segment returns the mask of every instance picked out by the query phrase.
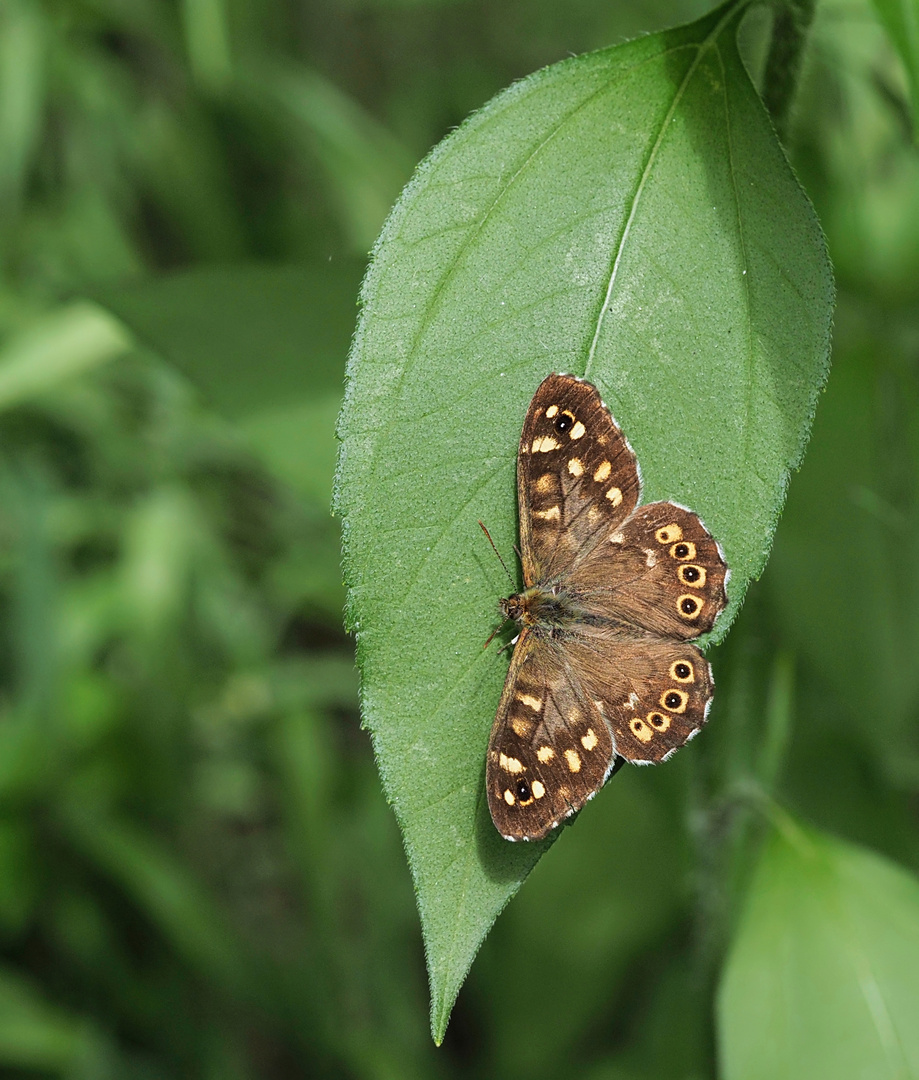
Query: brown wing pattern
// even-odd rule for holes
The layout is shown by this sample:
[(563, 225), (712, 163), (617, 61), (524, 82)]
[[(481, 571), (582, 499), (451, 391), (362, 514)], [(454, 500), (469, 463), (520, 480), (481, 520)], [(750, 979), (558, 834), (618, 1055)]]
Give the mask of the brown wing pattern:
[(550, 375), (538, 388), (525, 418), (518, 455), (518, 496), (522, 561), (526, 585), (550, 581), (626, 520), (636, 506), (640, 495), (640, 477), (634, 453), (593, 386), (570, 376)]
[(568, 579), (568, 586), (577, 594), (589, 615), (611, 619), (670, 638), (690, 639), (710, 630), (726, 602), (726, 586), (729, 574), (721, 549), (695, 513), (673, 503), (658, 502), (639, 507), (624, 524), (612, 530), (603, 543), (596, 546), (583, 561), (579, 562)]
[(498, 830), (508, 839), (538, 840), (578, 809), (602, 787), (615, 761), (611, 734), (597, 707), (586, 694), (559, 647), (552, 641), (523, 630), (515, 648), (489, 744), (486, 768), (486, 785), (491, 816)]
[(720, 547), (695, 512), (666, 501), (639, 507), (640, 476), (634, 453), (592, 385), (570, 376), (551, 375), (539, 386), (526, 415), (519, 450), (517, 476), (524, 591), (502, 601), (502, 611), (521, 626), (492, 731), (486, 762), (486, 786), (491, 815), (498, 830), (508, 839), (538, 840), (585, 804), (602, 786), (619, 759), (645, 765), (665, 760), (704, 726), (714, 689), (711, 667), (691, 640), (710, 630), (725, 605), (729, 572)]
[(641, 764), (661, 762), (688, 741), (704, 725), (715, 688), (710, 666), (696, 646), (686, 642), (670, 641), (646, 635), (625, 636), (599, 633), (589, 637), (580, 635), (566, 643), (566, 656), (578, 675), (583, 693), (593, 701), (612, 729), (615, 752), (628, 761)]

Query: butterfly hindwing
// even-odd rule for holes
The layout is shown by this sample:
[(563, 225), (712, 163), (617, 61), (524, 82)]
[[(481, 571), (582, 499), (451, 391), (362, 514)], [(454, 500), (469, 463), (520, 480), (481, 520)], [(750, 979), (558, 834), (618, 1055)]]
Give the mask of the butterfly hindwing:
[(587, 611), (666, 637), (690, 640), (709, 630), (726, 604), (726, 588), (729, 572), (720, 548), (696, 513), (667, 501), (641, 506), (571, 570), (567, 585), (580, 596)]
[(550, 580), (628, 518), (637, 504), (640, 492), (639, 473), (633, 451), (592, 385), (569, 376), (553, 375), (544, 380), (533, 399), (524, 422), (518, 456), (518, 494), (521, 547), (525, 584)]
[(692, 644), (636, 634), (627, 636), (615, 634), (578, 635), (567, 643), (566, 654), (573, 669), (577, 671), (584, 694), (593, 701), (611, 728), (616, 754), (633, 763), (656, 763), (662, 761), (693, 737), (705, 723), (714, 688), (710, 666), (698, 649)]
[(603, 785), (615, 760), (611, 734), (596, 706), (584, 693), (580, 681), (558, 646), (550, 639), (540, 638), (524, 630), (515, 648), (488, 748), (486, 782), (491, 818), (506, 839), (538, 840), (578, 809)]

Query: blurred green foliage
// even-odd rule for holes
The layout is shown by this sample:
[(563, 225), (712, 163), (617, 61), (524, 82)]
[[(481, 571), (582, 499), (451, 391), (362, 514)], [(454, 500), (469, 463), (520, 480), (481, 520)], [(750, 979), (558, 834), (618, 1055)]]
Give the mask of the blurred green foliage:
[[(702, 3), (401, 0), (4, 0), (0, 8), (0, 1073), (9, 1077), (233, 1078), (577, 1075), (599, 1080), (715, 1076), (714, 986), (760, 851), (762, 789), (802, 818), (919, 871), (915, 516), (919, 513), (919, 160), (911, 142), (909, 83), (873, 11), (861, 2), (819, 4), (788, 149), (826, 229), (841, 288), (833, 372), (801, 476), (793, 479), (772, 562), (716, 656), (719, 702), (706, 735), (662, 770), (625, 770), (539, 866), (484, 945), (439, 1052), (429, 1043), (423, 957), (408, 872), (358, 718), (356, 674), (341, 626), (336, 524), (329, 518), (336, 360), (342, 372), (360, 263), (416, 159), (494, 92), (545, 62), (700, 15)], [(256, 326), (258, 381), (228, 361), (246, 353)], [(757, 957), (749, 933), (730, 971)], [(789, 857), (751, 878), (776, 881)]]

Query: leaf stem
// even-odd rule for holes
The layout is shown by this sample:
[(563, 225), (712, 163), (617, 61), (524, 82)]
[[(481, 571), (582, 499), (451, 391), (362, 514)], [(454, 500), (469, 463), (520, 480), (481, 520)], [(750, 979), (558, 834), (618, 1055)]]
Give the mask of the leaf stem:
[(792, 104), (799, 80), (802, 59), (807, 36), (813, 20), (816, 0), (782, 0), (776, 5), (770, 47), (766, 62), (763, 81), (763, 100), (782, 142), (786, 143)]

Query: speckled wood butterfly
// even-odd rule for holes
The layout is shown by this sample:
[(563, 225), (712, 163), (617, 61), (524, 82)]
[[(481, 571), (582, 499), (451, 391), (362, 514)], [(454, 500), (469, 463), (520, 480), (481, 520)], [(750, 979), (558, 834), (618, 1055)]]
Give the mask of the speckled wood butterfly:
[(539, 386), (527, 412), (519, 447), (517, 478), (524, 591), (501, 600), (501, 612), (520, 626), (488, 747), (486, 780), (490, 812), (498, 831), (509, 840), (538, 840), (579, 809), (601, 788), (619, 762), (650, 764), (665, 760), (697, 733), (705, 722), (715, 689), (710, 666), (690, 640), (711, 629), (725, 605), (729, 573), (721, 548), (695, 513), (673, 502), (639, 505), (641, 482), (636, 456), (592, 384), (571, 376), (552, 374)]

